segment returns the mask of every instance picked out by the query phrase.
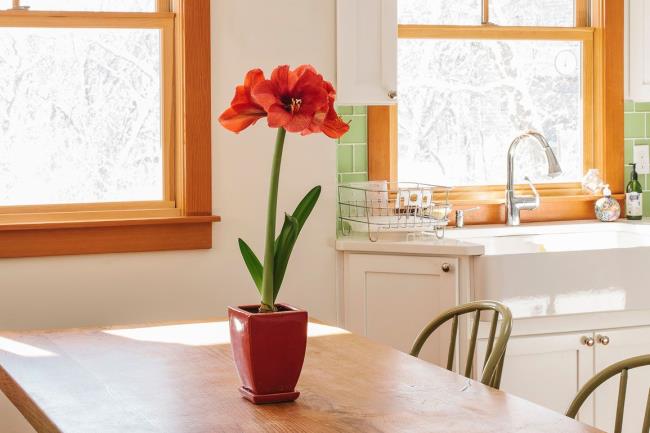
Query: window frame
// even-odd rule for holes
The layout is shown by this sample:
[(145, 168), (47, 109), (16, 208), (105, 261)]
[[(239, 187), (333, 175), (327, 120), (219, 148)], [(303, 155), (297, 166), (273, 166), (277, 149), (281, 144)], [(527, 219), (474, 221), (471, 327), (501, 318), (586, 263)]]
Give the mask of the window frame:
[[(607, 2), (603, 0), (593, 0), (590, 11), (585, 0), (576, 0), (576, 27), (525, 27), (495, 26), (489, 23), (477, 26), (421, 25), (398, 25), (398, 38), (493, 39), (578, 40), (583, 42), (583, 109), (584, 113), (583, 168), (598, 168), (606, 181), (610, 185), (616, 199), (622, 201), (623, 193), (623, 5), (619, 2)], [(389, 106), (373, 106), (368, 108), (368, 125), (369, 179), (397, 181), (397, 105)], [(543, 199), (539, 209), (522, 213), (522, 220), (529, 222), (586, 219), (593, 218), (593, 202), (598, 198), (582, 192), (580, 182), (567, 183), (548, 183), (536, 185)], [(480, 207), (479, 211), (468, 213), (465, 220), (466, 224), (505, 223), (504, 196), (505, 185), (455, 187), (450, 195), (451, 202), (458, 208)], [(515, 185), (516, 189), (525, 194), (528, 190), (527, 185)], [(591, 27), (586, 27), (589, 15), (591, 19)]]
[(212, 214), (211, 176), (210, 25), (210, 0), (157, 0), (157, 12), (69, 12), (12, 10), (0, 12), (0, 26), (19, 27), (126, 28), (161, 28), (162, 80), (162, 127), (164, 183), (162, 201), (14, 206), (0, 207), (0, 258), (58, 255), (212, 248), (212, 223), (221, 220)]

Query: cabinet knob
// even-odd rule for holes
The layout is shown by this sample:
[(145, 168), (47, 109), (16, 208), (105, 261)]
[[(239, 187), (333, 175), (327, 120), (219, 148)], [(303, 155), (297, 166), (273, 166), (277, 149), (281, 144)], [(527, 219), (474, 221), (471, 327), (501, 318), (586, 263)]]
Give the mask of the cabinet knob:
[(594, 339), (591, 337), (583, 336), (581, 339), (581, 344), (582, 344), (589, 347), (593, 347), (595, 343)]
[(392, 90), (388, 92), (388, 95), (389, 99), (393, 100), (397, 99), (397, 91), (393, 90)]
[(442, 271), (445, 272), (449, 272), (451, 268), (451, 265), (448, 263), (443, 263), (441, 267)]
[(610, 338), (607, 336), (602, 335), (598, 335), (596, 338), (596, 341), (601, 344), (606, 346), (607, 345), (610, 343)]

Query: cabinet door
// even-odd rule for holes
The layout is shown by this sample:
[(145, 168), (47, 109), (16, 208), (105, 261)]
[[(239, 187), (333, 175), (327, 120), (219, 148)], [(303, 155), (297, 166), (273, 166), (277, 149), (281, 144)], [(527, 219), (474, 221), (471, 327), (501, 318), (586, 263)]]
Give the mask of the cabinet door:
[[(534, 336), (511, 337), (507, 349), (501, 385), (502, 390), (561, 413), (565, 412), (584, 380), (592, 376), (593, 349), (581, 343), (583, 337), (592, 337), (592, 334), (572, 333)], [(477, 365), (483, 365), (487, 340), (481, 340), (477, 346)], [(580, 415), (580, 420), (589, 423), (591, 419), (588, 406)]]
[(397, 82), (397, 0), (337, 0), (337, 103), (343, 105), (385, 105), (395, 103)]
[[(413, 342), (423, 327), (436, 317), (440, 312), (456, 305), (458, 294), (458, 260), (454, 258), (444, 258), (412, 256), (351, 254), (346, 254), (344, 266), (343, 309), (344, 326), (351, 331), (388, 345), (405, 352), (409, 352)], [(422, 351), (421, 358), (445, 366), (449, 341), (450, 324), (432, 335)], [(450, 264), (448, 272), (443, 272), (443, 264)]]
[(650, 3), (646, 0), (629, 0), (629, 72), (629, 79), (630, 99), (638, 100), (650, 101)]
[[(612, 364), (631, 357), (650, 354), (650, 327), (641, 327), (613, 330), (602, 330), (596, 332), (595, 361), (595, 371), (598, 372)], [(642, 431), (643, 417), (650, 387), (650, 367), (643, 367), (629, 371), (628, 385), (623, 428), (623, 433), (636, 433)], [(614, 425), (620, 375), (601, 385), (595, 392), (595, 426), (606, 431), (613, 431)], [(608, 345), (603, 344), (603, 339), (598, 336), (608, 338)]]

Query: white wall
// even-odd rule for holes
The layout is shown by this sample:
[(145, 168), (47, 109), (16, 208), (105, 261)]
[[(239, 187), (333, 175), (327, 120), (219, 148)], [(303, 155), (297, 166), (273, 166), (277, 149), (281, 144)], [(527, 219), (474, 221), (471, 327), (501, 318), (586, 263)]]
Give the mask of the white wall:
[[(213, 132), (213, 208), (224, 219), (214, 227), (214, 249), (205, 251), (147, 253), (6, 260), (0, 261), (0, 329), (75, 327), (223, 317), (227, 305), (256, 302), (257, 294), (238, 253), (237, 236), (243, 236), (259, 254), (262, 250), (267, 186), (274, 135), (262, 122), (237, 136), (217, 126), (216, 118), (229, 102), (236, 86), (249, 68), (261, 67), (267, 72), (280, 63), (292, 64), (311, 63), (332, 81), (335, 76), (335, 0), (212, 0), (213, 112), (215, 120)], [(318, 183), (323, 186), (323, 193), (295, 248), (279, 300), (306, 307), (312, 316), (328, 321), (335, 321), (335, 256), (333, 247), (335, 228), (335, 143), (323, 136), (301, 137), (288, 134), (281, 181), (280, 210), (292, 211), (305, 192)], [(0, 432), (5, 433), (29, 432), (28, 428), (6, 401), (0, 401)]]

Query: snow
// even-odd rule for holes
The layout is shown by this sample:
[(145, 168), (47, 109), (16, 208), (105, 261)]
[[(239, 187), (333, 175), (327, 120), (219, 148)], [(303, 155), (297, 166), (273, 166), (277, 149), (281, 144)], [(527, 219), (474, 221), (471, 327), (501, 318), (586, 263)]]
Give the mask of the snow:
[(0, 206), (13, 205), (102, 202), (163, 199), (163, 169), (161, 135), (161, 62), (160, 31), (156, 29), (94, 29), (0, 28)]
[[(420, 39), (400, 39), (398, 47), (398, 114), (399, 180), (456, 186), (505, 184), (508, 145), (521, 130), (537, 129), (546, 136), (557, 155), (564, 172), (562, 176), (552, 179), (546, 177), (547, 166), (544, 154), (533, 141), (522, 142), (517, 152), (515, 177), (518, 183), (527, 175), (537, 182), (578, 182), (583, 175), (582, 62), (582, 43), (574, 41), (499, 41)], [(512, 25), (532, 20), (535, 24), (562, 25), (573, 21), (573, 6), (567, 6), (570, 0), (548, 0), (536, 2), (517, 0), (492, 0), (493, 18)], [(480, 18), (480, 6), (477, 1), (460, 1), (400, 0), (400, 19), (405, 22), (457, 24)], [(545, 15), (532, 13), (545, 6), (549, 8)]]

